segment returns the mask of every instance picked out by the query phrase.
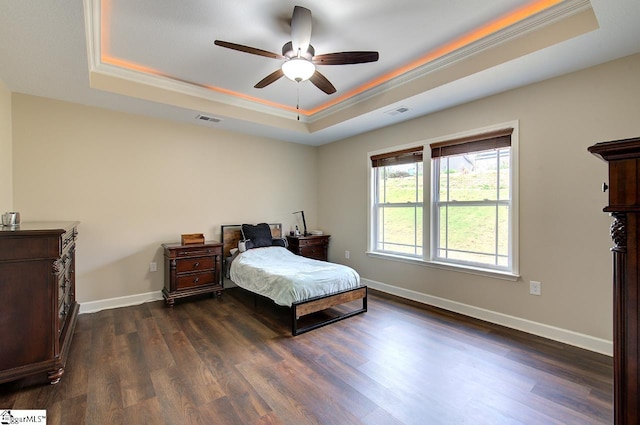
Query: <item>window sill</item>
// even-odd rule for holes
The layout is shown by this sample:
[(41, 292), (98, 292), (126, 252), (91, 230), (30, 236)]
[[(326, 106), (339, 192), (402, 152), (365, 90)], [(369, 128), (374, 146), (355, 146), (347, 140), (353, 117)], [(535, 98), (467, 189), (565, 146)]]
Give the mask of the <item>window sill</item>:
[(404, 256), (367, 251), (366, 253), (369, 257), (400, 262), (417, 265), (470, 274), (506, 280), (513, 281), (519, 280), (520, 275), (513, 273), (468, 266), (456, 265), (434, 261), (429, 261), (418, 258), (406, 257)]

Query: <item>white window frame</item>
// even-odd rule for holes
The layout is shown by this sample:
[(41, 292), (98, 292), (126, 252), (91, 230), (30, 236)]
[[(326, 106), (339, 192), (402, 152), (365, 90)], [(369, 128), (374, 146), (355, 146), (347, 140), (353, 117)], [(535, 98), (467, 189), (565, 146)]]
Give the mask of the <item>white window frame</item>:
[[(442, 161), (448, 161), (452, 156), (443, 156), (436, 158), (432, 158), (433, 183), (432, 190), (432, 198), (435, 200), (431, 203), (432, 213), (431, 220), (433, 224), (432, 231), (434, 236), (431, 240), (431, 246), (432, 260), (447, 263), (471, 266), (484, 267), (492, 270), (511, 271), (511, 263), (512, 259), (510, 246), (507, 247), (507, 253), (506, 257), (509, 264), (506, 266), (501, 266), (497, 264), (497, 257), (500, 257), (497, 246), (498, 242), (496, 238), (495, 253), (480, 253), (483, 255), (491, 255), (495, 257), (496, 261), (496, 265), (485, 264), (463, 260), (449, 259), (448, 231), (445, 231), (445, 238), (447, 241), (444, 246), (439, 245), (443, 236), (441, 232), (442, 226), (440, 211), (440, 207), (445, 207), (446, 212), (451, 208), (459, 208), (486, 207), (496, 208), (495, 214), (496, 226), (494, 237), (500, 231), (497, 225), (498, 217), (497, 207), (506, 206), (509, 212), (508, 216), (509, 222), (511, 219), (511, 187), (509, 191), (509, 199), (476, 199), (468, 201), (444, 200), (440, 198), (440, 180), (442, 179), (441, 166)], [(498, 164), (497, 171), (496, 182), (499, 186), (500, 176), (499, 159), (501, 155), (499, 154), (495, 157)], [(510, 146), (501, 148), (502, 152), (509, 148), (509, 160), (511, 159)], [(440, 250), (445, 250), (446, 257), (437, 255)], [(450, 223), (447, 218), (445, 225), (447, 228)], [(464, 252), (452, 249), (451, 252)], [(510, 237), (507, 245), (511, 245)], [(506, 231), (510, 234), (510, 228)], [(465, 154), (454, 155), (461, 156)]]
[[(379, 206), (376, 200), (379, 193), (378, 187), (380, 171), (386, 167), (377, 167), (372, 169), (373, 176), (372, 177), (373, 193), (372, 212), (374, 223), (378, 223), (380, 219), (379, 212), (380, 211)], [(422, 225), (424, 228), (425, 221), (424, 217), (425, 213), (425, 208), (428, 208), (428, 203), (425, 207), (425, 191), (423, 186), (423, 196), (421, 201), (408, 201), (405, 203), (385, 203), (386, 208), (404, 208), (406, 207), (414, 209), (414, 215), (416, 208), (422, 208)], [(379, 226), (375, 225), (372, 229), (374, 244), (375, 242), (374, 251), (390, 255), (397, 255), (406, 256), (412, 258), (422, 258), (424, 255), (414, 254), (405, 254), (390, 250), (378, 249), (377, 247), (380, 235), (378, 233)], [(425, 248), (425, 242), (423, 239), (422, 251), (424, 252)], [(418, 235), (414, 234), (414, 243)], [(419, 181), (416, 174), (416, 182)], [(424, 166), (424, 159), (421, 164)], [(424, 167), (422, 173), (424, 174)], [(423, 178), (423, 183), (424, 185), (424, 176)], [(414, 247), (419, 245), (415, 244)]]
[[(519, 127), (519, 121), (515, 120), (494, 125), (439, 137), (367, 153), (367, 165), (369, 172), (368, 185), (369, 189), (368, 198), (368, 234), (367, 253), (369, 257), (420, 265), (454, 271), (514, 281), (519, 280)], [(429, 146), (434, 143), (476, 135), (512, 127), (510, 155), (510, 172), (511, 200), (509, 225), (510, 239), (509, 248), (510, 270), (498, 270), (475, 265), (457, 264), (434, 260), (434, 242), (430, 239), (434, 228), (434, 215), (435, 195), (432, 183), (434, 176)], [(423, 221), (423, 254), (422, 258), (406, 255), (388, 253), (376, 250), (376, 220), (374, 207), (375, 193), (375, 171), (371, 165), (370, 156), (411, 148), (418, 146), (423, 146)]]

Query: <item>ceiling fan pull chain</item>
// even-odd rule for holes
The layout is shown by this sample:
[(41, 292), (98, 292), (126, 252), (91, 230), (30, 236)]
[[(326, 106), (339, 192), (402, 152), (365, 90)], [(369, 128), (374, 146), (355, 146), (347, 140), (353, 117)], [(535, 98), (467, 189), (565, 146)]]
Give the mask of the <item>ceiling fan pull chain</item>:
[(299, 105), (299, 90), (300, 84), (298, 81), (297, 86), (297, 99), (296, 106), (297, 114), (297, 118), (298, 122), (300, 120)]

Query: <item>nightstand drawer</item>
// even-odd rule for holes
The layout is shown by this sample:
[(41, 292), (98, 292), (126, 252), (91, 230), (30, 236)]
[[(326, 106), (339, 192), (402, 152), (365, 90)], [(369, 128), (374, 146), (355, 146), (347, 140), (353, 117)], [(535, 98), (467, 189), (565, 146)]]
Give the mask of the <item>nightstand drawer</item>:
[(215, 274), (212, 272), (205, 273), (198, 273), (180, 276), (176, 280), (176, 288), (181, 289), (212, 284), (215, 282)]
[(328, 245), (328, 239), (324, 238), (314, 238), (312, 239), (300, 239), (299, 241), (299, 245), (302, 250), (303, 247), (322, 246)]
[(328, 248), (330, 235), (313, 235), (309, 236), (287, 236), (288, 245), (288, 249), (295, 254), (318, 260), (327, 261), (328, 257)]
[(326, 260), (326, 249), (322, 246), (309, 246), (305, 247), (300, 247), (300, 255), (310, 258), (321, 260)]
[(210, 257), (201, 257), (180, 259), (176, 261), (176, 272), (178, 273), (193, 272), (203, 270), (209, 270), (213, 269), (215, 264), (214, 257), (208, 256)]

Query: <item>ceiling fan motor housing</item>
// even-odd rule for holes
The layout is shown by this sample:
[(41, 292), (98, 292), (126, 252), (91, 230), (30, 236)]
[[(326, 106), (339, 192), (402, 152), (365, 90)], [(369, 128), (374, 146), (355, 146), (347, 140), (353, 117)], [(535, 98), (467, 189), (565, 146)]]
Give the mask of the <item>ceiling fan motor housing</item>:
[[(298, 56), (296, 51), (294, 53), (292, 42), (290, 41), (283, 45), (282, 50), (282, 55), (289, 59), (293, 58)], [(306, 52), (300, 54), (300, 58), (301, 57), (307, 60), (311, 61), (315, 53), (315, 48), (310, 44)]]

